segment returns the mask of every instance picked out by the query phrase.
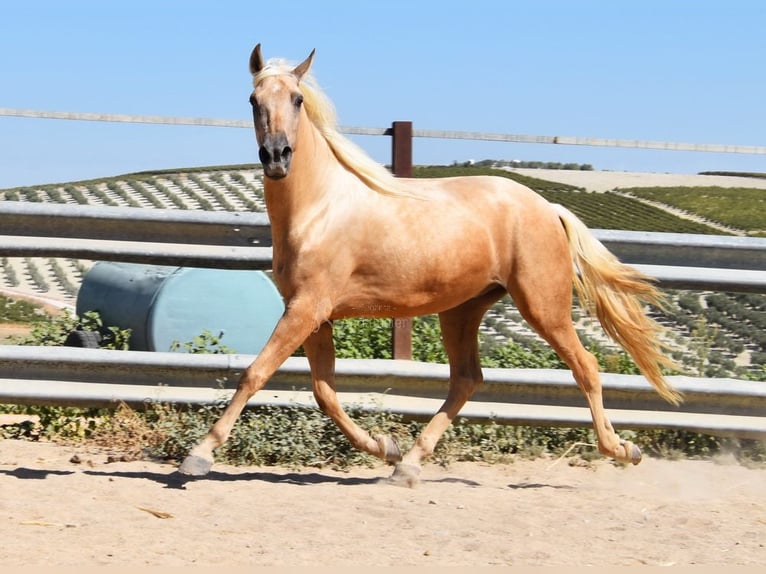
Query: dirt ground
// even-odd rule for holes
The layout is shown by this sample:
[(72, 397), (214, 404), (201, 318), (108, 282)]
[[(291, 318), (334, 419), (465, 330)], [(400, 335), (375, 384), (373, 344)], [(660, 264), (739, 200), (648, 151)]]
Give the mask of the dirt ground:
[(326, 567), (360, 565), (766, 565), (766, 469), (749, 469), (732, 461), (677, 461), (646, 459), (637, 467), (618, 467), (601, 460), (590, 467), (570, 466), (566, 459), (521, 460), (509, 465), (462, 463), (446, 468), (429, 464), (417, 489), (405, 489), (379, 483), (391, 470), (384, 466), (340, 472), (326, 469), (295, 470), (216, 465), (208, 477), (187, 482), (177, 477), (174, 466), (147, 461), (109, 462), (104, 451), (8, 440), (0, 442), (0, 562), (4, 567), (109, 565), (132, 566), (320, 565)]
[(0, 323), (0, 344), (9, 344), (12, 338), (19, 336), (27, 335), (31, 329), (29, 325), (9, 323)]

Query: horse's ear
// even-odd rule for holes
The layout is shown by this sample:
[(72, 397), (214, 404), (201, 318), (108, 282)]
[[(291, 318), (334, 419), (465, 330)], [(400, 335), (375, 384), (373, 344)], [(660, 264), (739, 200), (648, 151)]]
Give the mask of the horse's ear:
[(306, 73), (310, 68), (315, 52), (315, 48), (306, 59), (300, 64), (294, 68), (293, 73), (299, 81)]
[(249, 64), (250, 72), (254, 75), (258, 73), (263, 69), (264, 65), (262, 56), (261, 51), (261, 45), (259, 42), (255, 47), (251, 53)]

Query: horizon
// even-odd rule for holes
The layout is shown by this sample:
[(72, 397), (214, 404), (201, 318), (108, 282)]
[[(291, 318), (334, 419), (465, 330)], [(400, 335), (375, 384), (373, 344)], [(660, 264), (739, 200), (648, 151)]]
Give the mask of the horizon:
[[(716, 175), (738, 177), (745, 179), (762, 178), (766, 179), (766, 171), (762, 172), (722, 170), (714, 170), (707, 172), (687, 173), (601, 169), (589, 163), (582, 163), (535, 160), (513, 160), (484, 158), (475, 160), (455, 161), (448, 164), (435, 164), (413, 163), (413, 167), (437, 167), (478, 166), (487, 162), (491, 162), (495, 164), (487, 167), (495, 168), (510, 167), (514, 169), (549, 171), (572, 171), (596, 173), (663, 175), (714, 176)], [(110, 180), (118, 180), (143, 176), (153, 176), (169, 174), (257, 169), (261, 169), (261, 162), (231, 164), (182, 166), (142, 170), (64, 181), (53, 181), (34, 183), (8, 187), (0, 187), (0, 191), (9, 191), (17, 189), (29, 188), (58, 187), (68, 185), (81, 185)], [(538, 166), (522, 165), (536, 163), (542, 164)], [(390, 169), (390, 163), (383, 166)], [(523, 164), (516, 166), (502, 164), (514, 164)], [(563, 167), (567, 165), (576, 167)], [(763, 187), (759, 185), (753, 187)]]

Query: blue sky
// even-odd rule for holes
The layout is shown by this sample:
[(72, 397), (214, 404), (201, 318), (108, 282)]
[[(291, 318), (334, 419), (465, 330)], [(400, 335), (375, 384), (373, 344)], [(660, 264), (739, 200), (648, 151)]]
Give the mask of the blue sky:
[[(342, 126), (387, 127), (395, 120), (412, 120), (415, 128), (766, 146), (766, 33), (766, 13), (762, 2), (739, 0), (548, 1), (544, 0), (447, 2), (403, 1), (259, 1), (133, 0), (129, 2), (16, 0), (4, 3), (0, 25), (0, 107), (48, 110), (249, 119), (247, 60), (254, 44), (261, 41), (265, 57), (278, 56), (300, 61), (315, 47), (314, 74), (335, 103)], [(90, 178), (158, 168), (256, 162), (257, 150), (249, 129), (152, 126), (0, 117), (0, 188)], [(598, 169), (693, 173), (716, 169), (766, 171), (766, 156), (415, 139), (414, 163), (437, 164), (488, 158), (591, 163)], [(353, 138), (381, 163), (390, 162), (390, 138), (367, 136)]]

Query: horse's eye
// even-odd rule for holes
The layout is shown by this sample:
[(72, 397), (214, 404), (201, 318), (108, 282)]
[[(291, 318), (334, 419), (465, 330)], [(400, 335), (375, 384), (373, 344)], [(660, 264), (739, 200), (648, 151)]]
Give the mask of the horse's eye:
[(293, 103), (295, 107), (299, 107), (303, 104), (304, 98), (302, 94), (295, 94), (293, 97)]
[(254, 95), (252, 93), (249, 98), (249, 102), (250, 104), (253, 108), (257, 108), (258, 105)]

